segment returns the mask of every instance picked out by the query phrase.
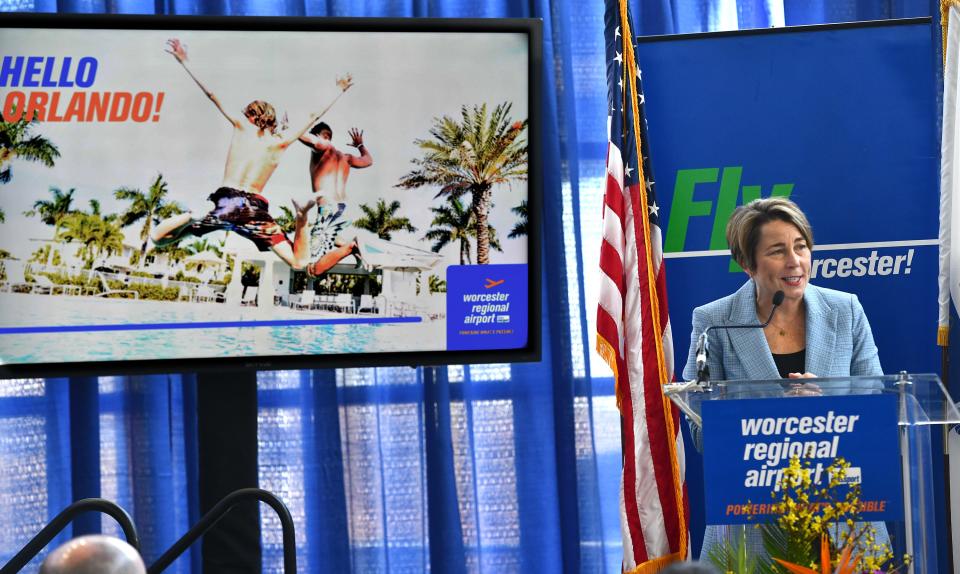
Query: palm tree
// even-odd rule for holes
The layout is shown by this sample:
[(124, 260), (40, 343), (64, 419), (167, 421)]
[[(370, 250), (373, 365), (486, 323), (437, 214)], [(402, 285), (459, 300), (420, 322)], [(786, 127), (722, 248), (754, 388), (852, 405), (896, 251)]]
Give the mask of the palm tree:
[(57, 147), (43, 136), (31, 134), (32, 126), (37, 120), (27, 121), (22, 119), (11, 123), (0, 121), (0, 183), (8, 183), (12, 178), (12, 171), (9, 163), (16, 158), (41, 163), (47, 167), (53, 167), (56, 159), (60, 157), (60, 153)]
[(77, 253), (85, 262), (88, 267), (92, 264), (92, 249), (90, 239), (92, 235), (92, 226), (91, 215), (81, 212), (73, 212), (63, 218), (60, 230), (55, 237), (56, 240), (68, 242), (76, 242), (82, 244)]
[[(184, 248), (186, 253), (191, 256), (206, 252), (212, 252), (218, 258), (222, 258), (222, 253), (221, 246), (216, 242), (210, 242), (206, 237), (195, 240)], [(202, 272), (206, 262), (202, 260), (187, 261), (187, 269), (198, 272)]]
[(212, 252), (218, 257), (222, 257), (222, 251), (221, 246), (216, 243), (211, 242), (206, 238), (199, 238), (185, 247), (185, 251), (190, 255), (194, 255), (208, 251)]
[(49, 259), (51, 251), (51, 246), (48, 244), (42, 246), (32, 253), (28, 261), (32, 263), (34, 262), (39, 263), (45, 265)]
[[(497, 251), (502, 252), (503, 250), (501, 245), (495, 228), (489, 225), (487, 227), (487, 232), (489, 239), (489, 247)], [(479, 229), (475, 221), (472, 220), (470, 228), (471, 237), (477, 238)]]
[(96, 199), (91, 199), (88, 201), (90, 208), (89, 214), (101, 217), (107, 222), (115, 222), (119, 218), (119, 214), (113, 214), (113, 213), (104, 215), (102, 212), (101, 205), (100, 201)]
[(275, 223), (279, 226), (284, 233), (292, 233), (295, 231), (296, 223), (296, 216), (290, 207), (283, 205), (280, 206), (281, 214), (274, 218)]
[(64, 218), (73, 213), (72, 204), (75, 191), (74, 187), (65, 193), (60, 189), (52, 186), (49, 190), (53, 196), (52, 200), (37, 200), (34, 204), (32, 209), (24, 212), (24, 216), (33, 217), (38, 215), (43, 223), (54, 226), (54, 236), (59, 234)]
[(101, 219), (95, 220), (91, 234), (93, 247), (96, 257), (103, 255), (108, 257), (117, 253), (122, 253), (123, 247), (124, 234), (116, 223)]
[(471, 264), (470, 231), (471, 212), (456, 198), (450, 198), (448, 204), (443, 206), (430, 208), (434, 214), (434, 218), (431, 223), (433, 227), (426, 232), (423, 238), (434, 241), (430, 249), (434, 252), (438, 252), (449, 244), (459, 241), (460, 265)]
[[(439, 207), (430, 208), (434, 214), (434, 218), (431, 224), (433, 228), (427, 231), (423, 238), (434, 241), (430, 249), (434, 252), (438, 252), (449, 244), (459, 241), (460, 265), (472, 264), (470, 239), (478, 236), (478, 227), (472, 211), (468, 209), (456, 198), (450, 198), (447, 205)], [(502, 251), (495, 229), (488, 225), (487, 232), (489, 246), (497, 250)]]
[(392, 231), (406, 231), (412, 233), (417, 232), (415, 228), (407, 217), (397, 217), (396, 213), (400, 208), (400, 202), (395, 200), (388, 206), (383, 198), (377, 201), (376, 207), (372, 208), (365, 204), (360, 204), (360, 209), (364, 212), (364, 216), (353, 221), (355, 226), (373, 232), (383, 239), (388, 241), (392, 239)]
[(144, 261), (152, 226), (172, 216), (183, 213), (185, 210), (177, 202), (170, 202), (165, 199), (168, 192), (167, 184), (163, 179), (162, 173), (158, 175), (146, 193), (134, 188), (122, 187), (114, 191), (114, 198), (122, 200), (126, 200), (131, 202), (127, 209), (121, 216), (121, 226), (126, 227), (143, 220), (140, 236), (142, 242), (139, 261)]
[(108, 256), (123, 251), (123, 234), (116, 222), (110, 222), (98, 215), (81, 212), (73, 212), (63, 219), (63, 226), (56, 239), (67, 241), (77, 242), (82, 244), (77, 254), (83, 258), (88, 269), (92, 267), (95, 260), (102, 255)]
[(174, 264), (178, 263), (190, 255), (190, 253), (178, 243), (170, 243), (159, 247), (155, 246), (150, 252), (157, 255), (167, 255), (170, 262)]
[(458, 199), (467, 193), (471, 193), (471, 209), (478, 225), (477, 263), (489, 264), (490, 239), (488, 217), (492, 202), (492, 192), (495, 185), (527, 179), (527, 141), (520, 135), (528, 124), (528, 120), (512, 121), (509, 115), (512, 105), (506, 102), (499, 105), (488, 115), (487, 105), (461, 108), (461, 117), (459, 121), (447, 116), (436, 118), (430, 132), (432, 140), (414, 140), (424, 153), (423, 158), (412, 160), (417, 168), (404, 175), (396, 187), (411, 189), (429, 185), (441, 187), (435, 197), (447, 196)]
[(527, 200), (523, 200), (518, 206), (511, 208), (511, 211), (518, 216), (518, 220), (511, 231), (508, 235), (509, 238), (514, 238), (528, 235), (528, 207)]
[(446, 281), (442, 279), (437, 275), (431, 274), (428, 278), (428, 287), (430, 293), (443, 293), (447, 291), (447, 286)]

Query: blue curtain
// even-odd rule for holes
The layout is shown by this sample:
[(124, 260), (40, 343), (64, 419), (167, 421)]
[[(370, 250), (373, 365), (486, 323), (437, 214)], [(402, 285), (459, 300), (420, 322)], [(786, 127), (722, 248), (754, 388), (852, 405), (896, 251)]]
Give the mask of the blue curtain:
[[(130, 514), (138, 528), (146, 557), (157, 558), (197, 519), (195, 497), (192, 505), (188, 484), (196, 484), (195, 437), (191, 416), (184, 415), (195, 410), (189, 397), (194, 392), (192, 377), (145, 376), (30, 380), (9, 380), (0, 382), (0, 506), (4, 509), (0, 519), (0, 562), (6, 562), (53, 517), (75, 500), (99, 496), (117, 502)], [(76, 519), (47, 549), (51, 549), (74, 536), (101, 532), (123, 538), (122, 531), (112, 518), (89, 512)], [(169, 572), (189, 572), (189, 556), (179, 561)], [(25, 571), (37, 571), (42, 554)]]
[[(422, 369), (392, 368), (260, 373), (259, 380), (259, 453), (261, 486), (278, 494), (289, 506), (296, 521), (300, 572), (363, 572), (611, 572), (619, 570), (621, 551), (616, 497), (620, 465), (619, 420), (608, 370), (591, 356), (601, 196), (606, 145), (606, 92), (603, 58), (603, 2), (551, 0), (0, 0), (0, 11), (234, 15), (466, 17), (536, 17), (544, 19), (543, 118), (543, 360), (536, 364), (461, 366)], [(145, 557), (152, 561), (198, 519), (195, 380), (191, 374), (147, 377), (0, 381), (0, 562), (5, 562), (55, 514), (78, 497), (101, 496), (112, 499), (132, 513), (141, 532)], [(635, 0), (632, 8), (640, 34), (658, 34), (936, 15), (939, 4), (931, 0)], [(261, 512), (265, 572), (281, 572), (280, 526), (271, 512)], [(112, 521), (96, 517), (79, 521), (50, 547), (73, 535), (98, 531), (120, 535)], [(200, 572), (196, 547), (168, 571)]]

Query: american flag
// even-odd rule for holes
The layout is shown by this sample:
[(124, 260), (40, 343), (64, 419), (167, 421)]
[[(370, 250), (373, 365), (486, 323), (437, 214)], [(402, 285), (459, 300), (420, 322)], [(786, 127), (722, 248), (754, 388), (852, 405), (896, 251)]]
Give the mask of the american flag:
[(623, 569), (628, 572), (653, 573), (668, 563), (687, 558), (687, 522), (683, 447), (677, 412), (663, 393), (663, 385), (673, 380), (673, 348), (667, 305), (660, 222), (649, 157), (643, 108), (644, 100), (626, 0), (606, 0), (605, 28), (608, 90), (609, 134), (600, 267), (602, 272), (597, 321), (597, 350), (614, 372), (617, 400), (621, 412), (623, 468), (620, 490), (620, 512), (624, 554)]

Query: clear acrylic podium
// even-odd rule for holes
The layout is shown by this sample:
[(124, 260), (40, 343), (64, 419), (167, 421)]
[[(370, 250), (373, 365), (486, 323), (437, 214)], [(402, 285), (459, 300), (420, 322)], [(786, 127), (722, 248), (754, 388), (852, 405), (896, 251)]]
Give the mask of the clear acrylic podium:
[[(936, 551), (938, 542), (950, 544), (950, 533), (937, 533), (934, 511), (933, 483), (944, 480), (944, 476), (933, 476), (933, 457), (943, 457), (943, 452), (931, 452), (931, 433), (944, 433), (960, 422), (960, 413), (938, 377), (930, 374), (902, 375), (791, 380), (729, 381), (716, 382), (704, 390), (694, 383), (680, 383), (667, 386), (666, 393), (698, 428), (701, 424), (701, 409), (706, 402), (780, 397), (784, 400), (803, 400), (804, 395), (837, 396), (893, 394), (898, 397), (898, 432), (903, 491), (903, 515), (901, 521), (887, 521), (894, 556), (911, 555), (914, 559), (907, 572), (921, 574), (934, 574), (947, 571), (947, 564), (937, 565)], [(753, 526), (722, 526), (726, 536), (742, 536), (742, 529)], [(816, 387), (803, 387), (796, 383), (813, 383)], [(954, 561), (960, 560), (960, 552), (954, 551)], [(711, 429), (705, 428), (701, 431), (708, 434)]]

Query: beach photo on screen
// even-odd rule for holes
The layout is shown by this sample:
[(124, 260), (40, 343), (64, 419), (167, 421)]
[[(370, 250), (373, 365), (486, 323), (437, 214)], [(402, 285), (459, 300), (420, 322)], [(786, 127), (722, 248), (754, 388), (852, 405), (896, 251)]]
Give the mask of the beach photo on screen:
[(0, 361), (4, 365), (85, 362), (523, 348), (527, 343), (528, 249), (529, 37), (524, 34), (485, 33), (225, 30), (13, 29), (0, 35), (0, 139)]

